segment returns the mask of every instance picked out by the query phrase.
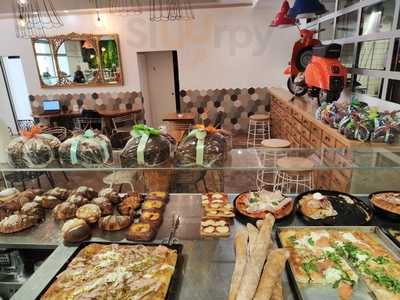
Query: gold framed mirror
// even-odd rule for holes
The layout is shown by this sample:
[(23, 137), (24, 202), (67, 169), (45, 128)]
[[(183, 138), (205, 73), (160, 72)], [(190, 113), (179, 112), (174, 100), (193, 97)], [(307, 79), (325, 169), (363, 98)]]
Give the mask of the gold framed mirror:
[(117, 34), (107, 34), (103, 35), (70, 33), (72, 34), (49, 37), (32, 39), (32, 43), (39, 76), (40, 83), (42, 88), (54, 88), (98, 86), (123, 85), (123, 76), (120, 52), (119, 39)]

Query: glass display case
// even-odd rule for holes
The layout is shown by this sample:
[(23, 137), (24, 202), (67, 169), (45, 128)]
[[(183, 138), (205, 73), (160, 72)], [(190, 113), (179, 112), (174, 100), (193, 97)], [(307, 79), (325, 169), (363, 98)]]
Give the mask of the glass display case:
[[(202, 194), (209, 192), (228, 194), (229, 203), (233, 203), (238, 194), (251, 191), (270, 190), (277, 187), (279, 174), (302, 174), (307, 171), (312, 176), (310, 186), (286, 190), (285, 194), (293, 199), (300, 193), (309, 190), (322, 188), (329, 190), (336, 185), (335, 178), (348, 178), (341, 190), (357, 197), (370, 207), (368, 194), (379, 191), (399, 190), (398, 180), (400, 173), (400, 146), (387, 146), (379, 148), (364, 147), (340, 149), (336, 148), (310, 149), (231, 149), (223, 163), (207, 167), (174, 167), (174, 159), (168, 164), (151, 168), (147, 167), (123, 168), (119, 159), (104, 166), (96, 168), (62, 168), (57, 162), (43, 169), (15, 169), (6, 164), (0, 164), (3, 188), (17, 187), (20, 191), (40, 188), (45, 191), (55, 187), (59, 187), (75, 190), (83, 185), (92, 188), (97, 192), (106, 187), (113, 187), (116, 192), (132, 194), (133, 190), (144, 195), (157, 191), (169, 192), (169, 201), (163, 213), (163, 221), (151, 243), (178, 244), (183, 245), (181, 256), (184, 262), (176, 268), (181, 275), (170, 293), (172, 299), (226, 299), (229, 292), (231, 278), (235, 262), (233, 247), (235, 234), (244, 227), (245, 221), (239, 218), (236, 207), (234, 209), (236, 216), (232, 221), (228, 235), (223, 238), (205, 238), (200, 231), (204, 210), (202, 206)], [(6, 266), (12, 257), (19, 257), (13, 265), (23, 268), (6, 277), (10, 272), (10, 268), (1, 267), (0, 271), (4, 279), (0, 281), (0, 292), (5, 299), (17, 291), (13, 299), (34, 299), (39, 298), (55, 277), (80, 248), (80, 243), (64, 243), (62, 229), (64, 222), (55, 220), (53, 209), (46, 209), (43, 221), (28, 229), (16, 233), (0, 234), (0, 241)], [(102, 243), (136, 243), (127, 239), (128, 229), (113, 231), (103, 230), (93, 223), (90, 227), (90, 237), (86, 241)], [(297, 211), (295, 204), (292, 213), (287, 217), (276, 221), (276, 226), (297, 226), (306, 224)], [(367, 225), (396, 226), (398, 224), (373, 211), (373, 215)], [(311, 160), (311, 165), (304, 166), (297, 164), (282, 165), (276, 162), (283, 158)], [(283, 288), (286, 300), (294, 297), (285, 274)], [(36, 261), (21, 259), (28, 253), (38, 253)], [(347, 174), (341, 177), (335, 174)], [(263, 185), (267, 181), (270, 185)], [(263, 176), (263, 181), (258, 180)]]

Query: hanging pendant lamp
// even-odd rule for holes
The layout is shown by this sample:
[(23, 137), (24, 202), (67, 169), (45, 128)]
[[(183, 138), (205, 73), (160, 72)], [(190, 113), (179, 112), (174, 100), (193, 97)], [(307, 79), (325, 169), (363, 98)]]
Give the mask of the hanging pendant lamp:
[(322, 4), (317, 0), (295, 0), (293, 7), (289, 10), (288, 15), (289, 17), (298, 19), (303, 18), (315, 18), (315, 17), (324, 13), (327, 11), (324, 5)]
[(195, 18), (191, 3), (191, 0), (150, 0), (150, 21), (156, 21), (154, 22), (163, 21), (174, 21), (187, 20), (191, 20), (195, 19)]
[(13, 9), (16, 27), (16, 34), (18, 38), (29, 38), (41, 36), (44, 36), (45, 30), (63, 26), (63, 23), (54, 6), (52, 0), (13, 0)]
[(288, 12), (290, 8), (289, 4), (290, 3), (286, 0), (282, 3), (280, 10), (277, 14), (275, 18), (271, 23), (270, 26), (273, 27), (287, 27), (295, 25), (295, 19), (293, 18), (288, 17)]

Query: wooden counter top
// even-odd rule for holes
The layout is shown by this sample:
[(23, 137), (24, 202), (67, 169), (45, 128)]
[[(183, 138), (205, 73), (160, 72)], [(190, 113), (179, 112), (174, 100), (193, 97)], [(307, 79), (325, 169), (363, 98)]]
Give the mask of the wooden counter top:
[[(383, 143), (362, 142), (348, 139), (343, 135), (339, 133), (336, 129), (332, 128), (328, 125), (316, 119), (315, 114), (318, 107), (317, 101), (312, 99), (308, 96), (300, 97), (294, 97), (287, 89), (273, 87), (268, 89), (272, 96), (282, 101), (291, 109), (300, 114), (302, 118), (314, 123), (324, 131), (335, 137), (335, 139), (346, 145), (350, 147), (389, 147), (391, 148), (396, 147), (400, 147), (400, 145), (391, 145)], [(290, 100), (295, 99), (292, 101)]]

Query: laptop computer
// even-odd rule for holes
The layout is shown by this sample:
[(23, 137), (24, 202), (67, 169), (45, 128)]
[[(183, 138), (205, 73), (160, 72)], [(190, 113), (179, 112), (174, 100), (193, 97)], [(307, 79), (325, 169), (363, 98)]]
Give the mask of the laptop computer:
[(50, 113), (59, 113), (61, 110), (61, 106), (59, 101), (57, 100), (46, 100), (42, 102), (43, 111), (45, 114)]

